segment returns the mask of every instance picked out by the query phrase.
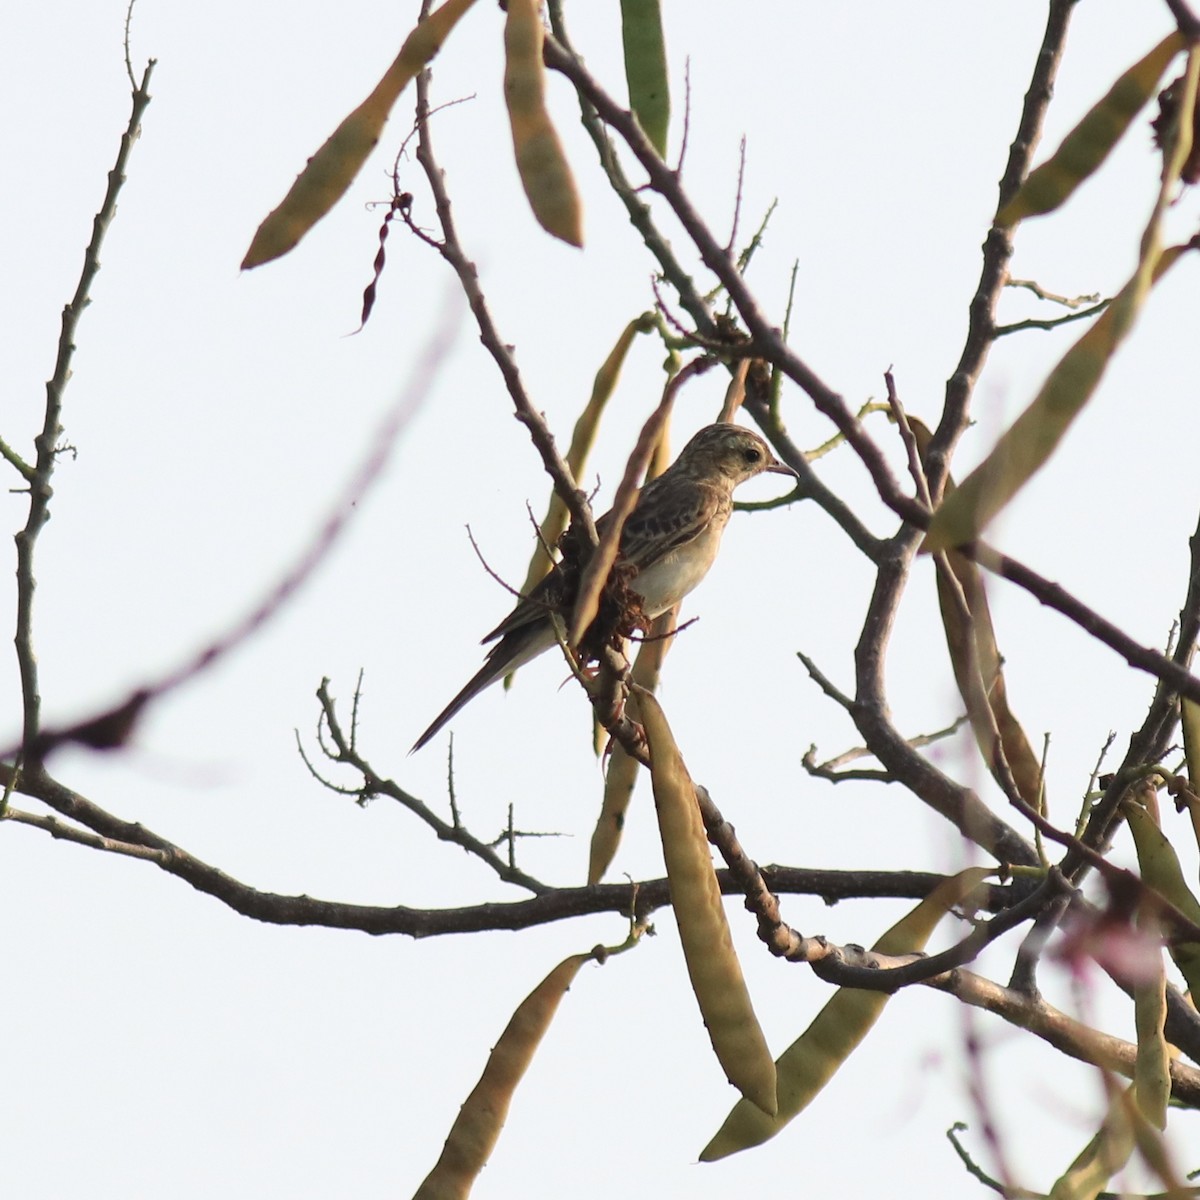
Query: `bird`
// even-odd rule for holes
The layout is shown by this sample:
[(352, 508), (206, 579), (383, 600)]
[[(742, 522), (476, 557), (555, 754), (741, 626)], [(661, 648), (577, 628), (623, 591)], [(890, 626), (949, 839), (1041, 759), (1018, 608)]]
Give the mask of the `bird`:
[[(764, 439), (747, 428), (724, 422), (704, 426), (688, 441), (672, 465), (644, 487), (622, 529), (615, 572), (621, 572), (640, 605), (641, 615), (650, 620), (669, 610), (699, 584), (713, 564), (732, 509), (732, 492), (742, 483), (765, 472), (796, 476), (796, 472), (774, 456)], [(551, 612), (569, 613), (571, 608), (561, 572), (555, 571), (542, 580), (480, 644), (494, 643), (482, 667), (417, 739), (410, 754), (424, 747), (468, 703), (488, 687), (557, 643)], [(613, 515), (608, 512), (595, 523), (601, 536)], [(572, 537), (569, 529), (560, 546)]]

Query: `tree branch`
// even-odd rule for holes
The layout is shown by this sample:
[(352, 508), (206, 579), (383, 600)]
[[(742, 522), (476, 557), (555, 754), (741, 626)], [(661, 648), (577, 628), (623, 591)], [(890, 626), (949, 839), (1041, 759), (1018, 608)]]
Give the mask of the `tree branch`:
[(459, 238), (443, 171), (436, 159), (431, 136), (429, 91), (430, 73), (427, 69), (419, 75), (416, 81), (418, 142), (416, 156), (429, 182), (443, 238), (436, 248), (455, 273), (479, 328), (481, 342), (496, 363), (513, 403), (517, 419), (525, 425), (558, 494), (591, 548), (599, 542), (586, 493), (578, 486), (569, 467), (560, 454), (545, 419), (529, 399), (511, 350), (498, 333), (480, 285), (477, 267), (465, 254)]
[(423, 802), (406, 791), (392, 780), (380, 776), (360, 754), (353, 740), (346, 737), (337, 716), (335, 703), (329, 691), (329, 680), (324, 679), (316, 692), (333, 746), (321, 746), (330, 760), (351, 767), (362, 776), (362, 785), (354, 790), (361, 802), (382, 795), (394, 800), (410, 811), (436, 834), (439, 840), (456, 844), (486, 864), (504, 882), (522, 887), (536, 895), (544, 895), (552, 890), (548, 885), (520, 870), (496, 852), (494, 846), (476, 837), (460, 823), (452, 809), (452, 822), (445, 821)]
[(711, 232), (682, 188), (679, 176), (662, 161), (634, 118), (608, 95), (577, 58), (552, 36), (546, 37), (544, 55), (547, 65), (563, 74), (597, 111), (601, 120), (620, 135), (649, 177), (649, 187), (662, 196), (683, 226), (704, 263), (721, 284), (736, 307), (753, 342), (755, 354), (778, 365), (808, 395), (819, 411), (833, 422), (861, 458), (885, 503), (905, 519), (924, 511), (918, 503), (900, 489), (882, 453), (840, 395), (833, 391), (783, 342), (779, 332), (765, 317), (737, 268), (736, 262)]
[[(942, 417), (923, 456), (933, 501), (939, 501), (948, 476), (951, 457), (959, 439), (967, 427), (971, 397), (995, 338), (995, 313), (1008, 276), (1008, 264), (1013, 251), (1012, 232), (993, 223), (985, 239), (980, 279), (968, 310), (968, 333), (956, 369), (947, 382)], [(1029, 171), (1053, 93), (1054, 84), (1063, 55), (1069, 22), (1077, 0), (1051, 0), (1043, 39), (1023, 103), (1020, 121), (999, 186), (996, 213), (1014, 196)]]
[[(453, 337), (453, 327), (446, 321), (416, 360), (410, 379), (368, 443), (368, 451), (324, 521), (295, 562), (243, 618), (177, 666), (132, 691), (126, 699), (98, 714), (66, 727), (40, 731), (21, 748), (26, 762), (42, 762), (57, 747), (71, 742), (106, 751), (124, 745), (147, 704), (182, 686), (221, 660), (255, 634), (298, 592), (327, 557), (361, 507), (362, 499), (381, 476), (399, 434), (430, 391), (433, 377)], [(13, 758), (15, 751), (0, 753), (0, 758)]]
[[(1033, 1034), (1068, 1056), (1132, 1078), (1138, 1050), (1134, 1044), (1100, 1032), (1080, 1023), (1037, 997), (1008, 988), (967, 971), (957, 970), (931, 981), (927, 985), (952, 995), (963, 1002), (995, 1014), (1008, 1022)], [(1200, 1070), (1176, 1058), (1169, 1063), (1172, 1099), (1189, 1107), (1200, 1107)]]
[[(629, 883), (549, 889), (531, 899), (442, 909), (364, 905), (259, 891), (206, 863), (140, 824), (122, 821), (43, 773), (21, 778), (17, 790), (52, 807), (59, 815), (92, 831), (97, 837), (58, 821), (26, 814), (4, 817), (96, 850), (142, 858), (241, 914), (269, 924), (356, 930), (376, 935), (400, 934), (416, 938), (497, 930), (519, 930), (581, 916), (608, 913), (644, 916), (671, 903), (667, 879), (660, 878)], [(840, 871), (774, 866), (768, 868), (773, 886), (781, 892), (816, 896), (831, 904), (843, 899), (883, 897), (921, 899), (944, 880), (940, 875), (920, 872)], [(716, 873), (723, 893), (740, 894), (743, 884), (728, 871)], [(1007, 888), (993, 887), (983, 903), (998, 909), (1006, 903)], [(0, 764), (0, 786), (12, 782), (12, 770)]]
[[(37, 539), (49, 516), (49, 506), (53, 491), (51, 483), (59, 450), (63, 396), (70, 377), (78, 323), (90, 300), (90, 287), (100, 268), (100, 251), (108, 229), (116, 213), (118, 196), (126, 179), (125, 171), (133, 145), (139, 135), (141, 119), (151, 99), (148, 88), (156, 60), (150, 59), (139, 84), (133, 92), (130, 117), (120, 143), (102, 204), (94, 219), (92, 235), (85, 252), (84, 262), (74, 295), (63, 309), (54, 371), (46, 386), (46, 400), (42, 431), (35, 439), (36, 461), (31, 475), (25, 474), (29, 485), (30, 506), (26, 524), (16, 535), (17, 561), (17, 613), (15, 643), (23, 698), (23, 747), (31, 747), (40, 730), (41, 700), (36, 656), (34, 651), (32, 610), (35, 587), (34, 556)], [(17, 465), (8, 453), (5, 458)]]
[[(715, 341), (721, 334), (708, 303), (678, 259), (666, 237), (659, 231), (650, 209), (625, 174), (599, 114), (590, 97), (577, 89), (583, 125), (596, 147), (601, 166), (634, 227), (657, 262), (665, 280), (678, 293), (681, 303), (704, 336)], [(798, 493), (815, 501), (843, 530), (854, 544), (869, 558), (873, 558), (879, 540), (870, 532), (848, 505), (819, 479), (803, 452), (793, 443), (770, 404), (755, 396), (749, 396), (745, 405), (781, 458), (798, 473)], [(550, 0), (548, 11), (560, 52), (578, 61), (569, 41), (562, 13), (561, 0)], [(547, 64), (554, 68), (554, 50), (547, 54)]]
[(994, 339), (1032, 329), (1048, 331), (1069, 323), (1097, 315), (1105, 310), (1111, 302), (1109, 298), (1088, 308), (1051, 319), (1027, 319), (1014, 323), (995, 327), (993, 334)]
[(1200, 703), (1200, 681), (1177, 660), (1139, 643), (1058, 584), (1047, 579), (1015, 559), (999, 552), (982, 542), (974, 542), (956, 548), (983, 568), (1020, 586), (1041, 603), (1065, 616), (1098, 641), (1116, 652), (1131, 666), (1162, 680), (1173, 691)]

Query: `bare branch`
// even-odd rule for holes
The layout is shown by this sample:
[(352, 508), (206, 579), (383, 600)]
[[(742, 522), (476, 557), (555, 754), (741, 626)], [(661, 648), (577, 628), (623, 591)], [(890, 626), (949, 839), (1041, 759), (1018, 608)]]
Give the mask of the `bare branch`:
[[(802, 758), (802, 765), (809, 774), (836, 782), (842, 782), (857, 778), (868, 778), (890, 783), (898, 780), (888, 771), (849, 771), (839, 770), (847, 763), (873, 755), (867, 746), (852, 747), (818, 764), (816, 760), (816, 746), (811, 746)], [(964, 714), (954, 720), (951, 724), (933, 732), (913, 736), (906, 739), (908, 745), (914, 749), (923, 748), (953, 735), (970, 719)]]
[[(591, 914), (610, 912), (628, 915), (636, 898), (636, 913), (644, 916), (671, 903), (667, 879), (555, 889), (527, 900), (434, 910), (397, 906), (360, 905), (258, 891), (207, 864), (143, 826), (118, 819), (44, 774), (21, 780), (17, 790), (47, 804), (64, 817), (101, 835), (92, 842), (61, 832), (70, 827), (37, 819), (20, 822), (54, 836), (63, 836), (90, 848), (144, 859), (245, 916), (271, 924), (313, 926), (422, 937), (493, 930), (517, 930)], [(920, 872), (840, 871), (771, 867), (772, 884), (779, 891), (820, 897), (827, 903), (862, 897), (922, 898), (944, 881), (941, 875)], [(739, 894), (742, 885), (727, 871), (719, 871), (717, 880), (725, 894)], [(1004, 903), (1004, 890), (996, 888), (984, 903), (997, 907)], [(12, 770), (0, 763), (0, 784), (13, 780)]]
[(927, 510), (932, 510), (930, 491), (916, 438), (908, 420), (907, 415), (899, 398), (892, 369), (889, 367), (884, 374), (889, 409), (897, 425), (906, 452), (910, 474), (914, 481), (918, 496)]
[(1105, 310), (1111, 304), (1111, 299), (1106, 299), (1089, 308), (1050, 319), (1027, 319), (1007, 325), (997, 326), (994, 330), (994, 338), (998, 338), (1030, 329), (1051, 330), (1063, 325), (1097, 315)]
[[(1000, 985), (969, 972), (958, 970), (930, 982), (929, 986), (953, 995), (963, 1002), (995, 1014), (1011, 1024), (1035, 1035), (1066, 1055), (1131, 1078), (1135, 1067), (1137, 1047), (1133, 1044), (1095, 1030), (1068, 1016), (1039, 998)], [(1173, 1099), (1190, 1107), (1200, 1107), (1200, 1070), (1174, 1058), (1169, 1065)]]
[(600, 118), (621, 136), (648, 175), (650, 188), (662, 195), (684, 227), (704, 263), (728, 293), (753, 340), (756, 354), (776, 364), (809, 395), (817, 409), (834, 423), (862, 459), (884, 501), (905, 519), (918, 509), (914, 500), (900, 490), (880, 449), (866, 433), (840, 395), (827, 386), (808, 365), (790, 350), (759, 308), (729, 253), (720, 245), (683, 190), (677, 175), (661, 160), (633, 117), (606, 93), (578, 59), (554, 37), (546, 37), (544, 54), (547, 66), (562, 73), (596, 110)]
[(27, 483), (32, 483), (36, 474), (35, 467), (26, 462), (20, 455), (0, 437), (0, 457), (12, 465)]
[(1005, 287), (1028, 290), (1034, 294), (1037, 298), (1051, 302), (1073, 310), (1096, 304), (1101, 301), (1101, 293), (1092, 293), (1074, 297), (1070, 297), (1050, 292), (1041, 287), (1036, 281), (1009, 277), (1005, 282)]
[(435, 247), (456, 274), (478, 326), (481, 340), (497, 365), (513, 403), (517, 419), (525, 425), (557, 492), (589, 545), (595, 547), (598, 541), (593, 518), (586, 494), (577, 484), (569, 467), (558, 451), (547, 424), (528, 396), (510, 348), (499, 335), (480, 285), (476, 266), (466, 255), (460, 242), (443, 171), (434, 154), (430, 127), (429, 72), (424, 70), (417, 78), (417, 122), (419, 134), (416, 158), (424, 171), (433, 195), (444, 239)]
[(918, 531), (902, 529), (888, 544), (890, 552), (878, 568), (876, 583), (855, 651), (856, 673), (856, 696), (851, 715), (869, 748), (882, 765), (924, 802), (951, 822), (965, 836), (1004, 863), (1036, 867), (1039, 861), (1035, 849), (987, 807), (975, 792), (950, 780), (933, 763), (910, 747), (891, 722), (885, 689), (885, 658), (890, 635), (919, 535)]
[[(17, 614), (15, 643), (23, 698), (23, 748), (31, 748), (40, 731), (41, 702), (37, 661), (34, 649), (32, 608), (35, 588), (34, 556), (37, 539), (48, 518), (52, 491), (51, 482), (59, 450), (63, 397), (70, 376), (77, 330), (84, 309), (89, 305), (91, 285), (100, 268), (100, 251), (108, 229), (116, 213), (118, 196), (126, 180), (125, 172), (132, 148), (140, 133), (141, 119), (151, 99), (148, 89), (156, 60), (150, 59), (139, 84), (133, 91), (129, 121), (123, 134), (102, 204), (94, 219), (91, 238), (85, 252), (82, 270), (73, 296), (63, 309), (55, 366), (46, 388), (46, 400), (42, 430), (35, 440), (36, 460), (32, 474), (18, 466), (29, 485), (30, 505), (25, 527), (16, 534), (17, 560)], [(16, 466), (20, 460), (6, 453), (5, 458)]]
[(1015, 559), (998, 552), (981, 541), (957, 547), (960, 551), (984, 568), (1020, 586), (1040, 602), (1067, 617), (1098, 641), (1115, 651), (1131, 666), (1155, 676), (1176, 692), (1200, 703), (1200, 681), (1179, 663), (1178, 656), (1171, 658), (1139, 643), (1056, 583), (1052, 582)]
[(2, 818), (35, 828), (47, 833), (53, 838), (67, 841), (93, 849), (149, 861), (161, 866), (165, 865), (166, 855), (162, 850), (102, 836), (66, 823), (51, 815), (30, 813), (7, 806), (3, 812)]
[[(923, 456), (933, 501), (940, 501), (954, 447), (967, 426), (970, 401), (995, 337), (995, 313), (1008, 276), (1008, 264), (1013, 251), (1011, 230), (993, 224), (984, 243), (980, 280), (969, 306), (967, 337), (955, 371), (947, 382), (942, 417)], [(1043, 39), (1024, 100), (1019, 124), (999, 187), (996, 212), (1014, 195), (1029, 171), (1053, 93), (1075, 0), (1051, 0)]]
[(797, 650), (796, 655), (804, 666), (809, 675), (827, 697), (850, 713), (854, 707), (854, 701), (847, 695), (835, 686), (820, 669), (812, 658)]
[(886, 956), (858, 947), (836, 947), (827, 942), (821, 957), (809, 960), (816, 974), (831, 983), (893, 993), (903, 987), (918, 983), (927, 983), (974, 960), (985, 947), (1015, 927), (1035, 917), (1048, 902), (1070, 888), (1060, 873), (1051, 870), (1038, 888), (988, 921), (979, 923), (968, 935), (950, 948), (935, 955)]
[(486, 864), (502, 881), (522, 887), (536, 895), (541, 895), (551, 891), (550, 887), (516, 867), (511, 860), (511, 839), (509, 861), (496, 854), (495, 842), (489, 843), (470, 833), (459, 821), (456, 806), (452, 806), (452, 819), (447, 823), (422, 801), (413, 796), (393, 781), (378, 775), (345, 735), (336, 713), (336, 703), (329, 692), (329, 679), (323, 679), (317, 691), (317, 696), (332, 743), (326, 753), (331, 760), (351, 767), (362, 776), (363, 784), (355, 791), (364, 797), (385, 796), (396, 801), (415, 815), (435, 833), (439, 840), (456, 844)]
[(194, 655), (158, 679), (134, 690), (124, 701), (98, 715), (62, 729), (41, 731), (24, 747), (25, 762), (42, 762), (53, 749), (71, 742), (103, 750), (123, 746), (146, 705), (203, 673), (258, 632), (301, 588), (325, 560), (359, 509), (361, 500), (381, 476), (399, 434), (430, 391), (432, 379), (455, 335), (449, 310), (445, 320), (417, 360), (408, 383), (369, 441), (369, 451), (319, 530), (291, 568), (241, 620)]

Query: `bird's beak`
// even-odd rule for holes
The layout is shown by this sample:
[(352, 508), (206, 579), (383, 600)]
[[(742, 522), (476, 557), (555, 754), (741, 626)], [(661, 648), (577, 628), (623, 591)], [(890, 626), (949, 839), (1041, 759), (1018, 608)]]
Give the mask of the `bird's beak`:
[(774, 458), (771, 463), (765, 467), (765, 472), (787, 475), (795, 479), (799, 478), (798, 474), (792, 467)]

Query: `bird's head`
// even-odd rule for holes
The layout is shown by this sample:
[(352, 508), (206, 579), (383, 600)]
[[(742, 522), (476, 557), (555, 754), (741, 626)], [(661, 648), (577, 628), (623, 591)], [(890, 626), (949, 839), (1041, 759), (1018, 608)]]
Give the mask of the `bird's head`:
[(729, 423), (718, 423), (704, 427), (695, 434), (681, 452), (674, 466), (675, 471), (700, 479), (722, 478), (729, 480), (731, 488), (766, 471), (796, 477), (796, 472), (776, 458), (763, 438), (751, 430)]

